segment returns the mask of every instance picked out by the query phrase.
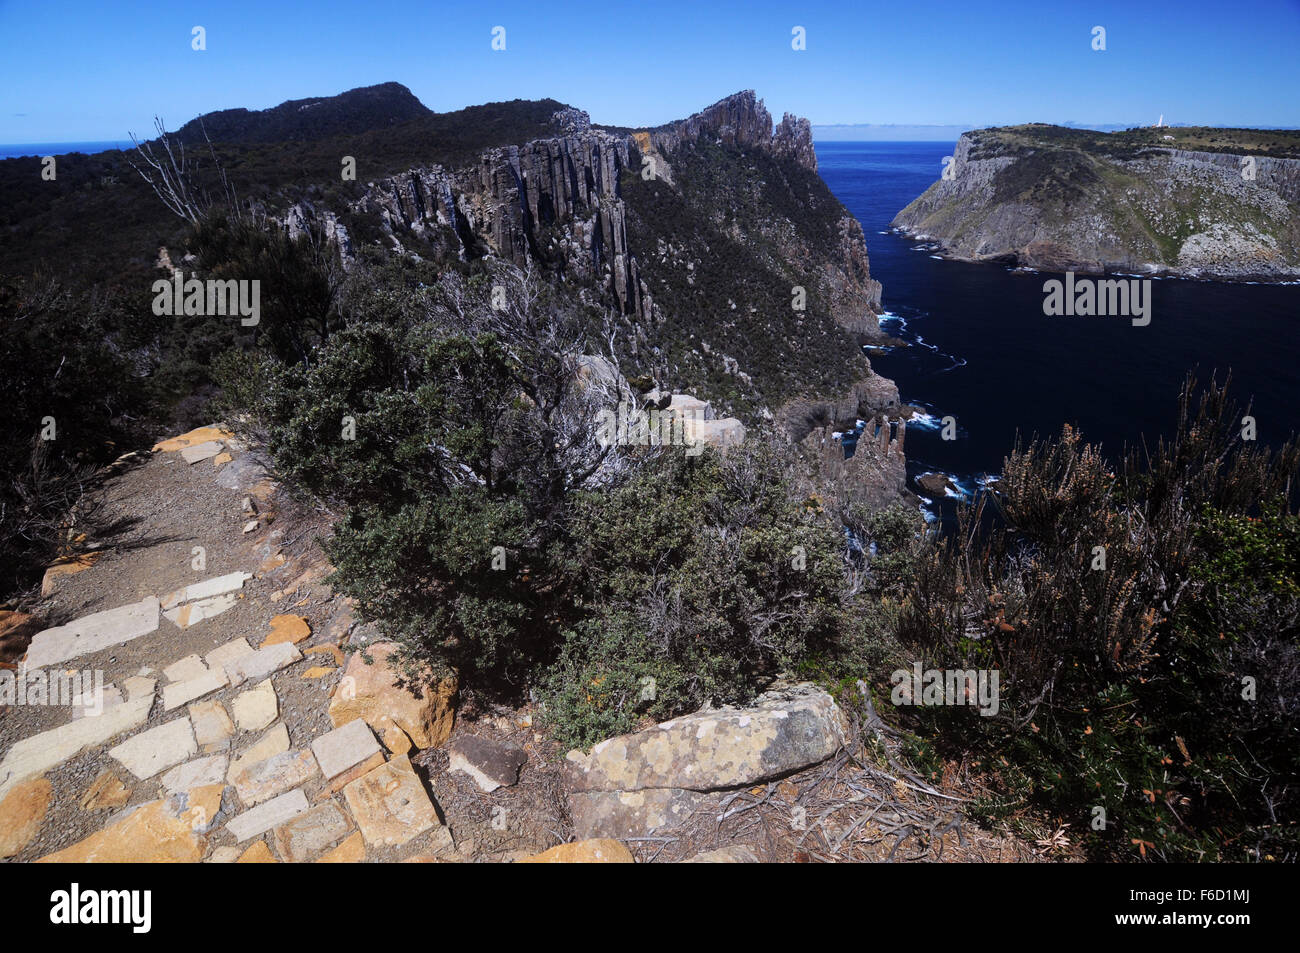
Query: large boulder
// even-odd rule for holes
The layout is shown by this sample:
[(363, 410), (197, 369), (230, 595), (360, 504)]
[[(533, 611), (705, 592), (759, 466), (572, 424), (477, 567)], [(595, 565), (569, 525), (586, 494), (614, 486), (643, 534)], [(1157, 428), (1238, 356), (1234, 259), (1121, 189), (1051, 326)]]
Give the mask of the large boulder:
[(457, 679), (449, 676), (434, 684), (422, 686), (418, 697), (410, 688), (399, 685), (401, 673), (392, 658), (398, 647), (392, 642), (378, 642), (369, 646), (367, 651), (373, 662), (369, 665), (358, 651), (351, 657), (330, 702), (329, 717), (337, 728), (359, 717), (384, 738), (391, 751), (399, 749), (391, 739), (399, 728), (418, 749), (442, 745), (450, 735), (454, 722)]
[(600, 742), (589, 754), (570, 752), (564, 769), (577, 836), (628, 838), (676, 826), (711, 803), (708, 793), (737, 788), (788, 775), (828, 759), (844, 746), (848, 727), (842, 713), (828, 693), (808, 683), (764, 693), (751, 707), (705, 710), (641, 731)]

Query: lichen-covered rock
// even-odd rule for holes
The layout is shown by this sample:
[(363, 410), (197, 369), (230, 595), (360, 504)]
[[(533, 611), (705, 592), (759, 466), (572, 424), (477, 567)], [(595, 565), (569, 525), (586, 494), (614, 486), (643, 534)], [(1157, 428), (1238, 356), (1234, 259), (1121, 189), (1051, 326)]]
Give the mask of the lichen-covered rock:
[(829, 758), (845, 744), (847, 727), (842, 713), (829, 695), (815, 686), (803, 684), (763, 694), (751, 707), (701, 711), (649, 729), (600, 742), (589, 754), (569, 752), (566, 767), (566, 783), (576, 831), (580, 837), (633, 837), (679, 825), (713, 802), (708, 793), (745, 786), (792, 773)]
[(788, 774), (829, 758), (844, 745), (847, 730), (842, 713), (829, 694), (814, 686), (805, 684), (764, 694), (750, 707), (703, 711), (599, 743), (588, 756), (575, 751), (568, 754), (567, 768), (570, 791), (637, 791), (652, 788), (679, 788), (701, 792), (741, 786)]

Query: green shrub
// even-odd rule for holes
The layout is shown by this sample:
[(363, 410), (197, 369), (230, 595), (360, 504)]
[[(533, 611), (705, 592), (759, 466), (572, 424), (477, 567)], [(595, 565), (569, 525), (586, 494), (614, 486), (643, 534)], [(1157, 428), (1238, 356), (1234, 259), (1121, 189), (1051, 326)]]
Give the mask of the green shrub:
[(900, 625), (901, 642), (929, 668), (996, 668), (1001, 678), (1000, 713), (986, 718), (960, 707), (911, 710), (911, 723), (946, 747), (983, 753), (1007, 800), (1047, 811), (1095, 856), (1241, 860), (1294, 853), (1300, 839), (1285, 819), (1296, 812), (1297, 732), (1300, 722), (1300, 550), (1294, 492), (1300, 450), (1293, 441), (1275, 452), (1240, 441), (1240, 413), (1213, 383), (1197, 402), (1190, 379), (1182, 394), (1177, 434), (1148, 455), (1131, 454), (1115, 471), (1068, 427), (1060, 440), (1019, 449), (1008, 458), (996, 492), (999, 526), (980, 533), (981, 509), (968, 515), (960, 531), (922, 556)]

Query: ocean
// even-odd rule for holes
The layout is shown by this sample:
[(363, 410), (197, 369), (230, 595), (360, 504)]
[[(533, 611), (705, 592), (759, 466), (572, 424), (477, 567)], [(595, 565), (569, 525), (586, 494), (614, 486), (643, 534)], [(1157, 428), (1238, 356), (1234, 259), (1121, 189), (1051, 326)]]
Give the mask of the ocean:
[(77, 152), (92, 154), (110, 150), (124, 150), (132, 148), (129, 140), (122, 141), (102, 141), (39, 143), (0, 144), (0, 160), (17, 157), (59, 155)]
[[(1278, 444), (1300, 426), (1300, 286), (1235, 284), (1174, 279), (1152, 280), (1150, 324), (1141, 328), (1124, 317), (1049, 317), (1044, 314), (1044, 282), (1057, 275), (1018, 273), (999, 265), (977, 265), (937, 259), (932, 248), (889, 230), (891, 218), (935, 180), (953, 143), (817, 142), (816, 147), (821, 177), (865, 229), (872, 276), (883, 284), (883, 330), (909, 343), (885, 352), (868, 350), (874, 369), (897, 382), (903, 401), (924, 410), (921, 420), (908, 423), (906, 447), (911, 488), (924, 497), (914, 478), (928, 471), (949, 474), (961, 498), (971, 499), (985, 476), (996, 475), (1017, 437), (1056, 436), (1067, 422), (1111, 456), (1145, 439), (1150, 443), (1173, 431), (1179, 387), (1188, 369), (1198, 369), (1200, 378), (1232, 370), (1232, 395), (1242, 404), (1251, 402), (1260, 440)], [(956, 419), (957, 440), (941, 440), (940, 422), (946, 415)], [(951, 516), (956, 498), (932, 502), (930, 512)]]

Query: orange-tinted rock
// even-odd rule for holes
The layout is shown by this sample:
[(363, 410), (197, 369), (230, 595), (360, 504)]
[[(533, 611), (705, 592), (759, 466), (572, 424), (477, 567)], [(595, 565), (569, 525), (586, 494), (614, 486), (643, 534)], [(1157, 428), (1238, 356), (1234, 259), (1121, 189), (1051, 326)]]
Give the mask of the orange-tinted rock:
[(374, 664), (367, 664), (358, 652), (350, 659), (329, 706), (329, 714), (333, 724), (340, 727), (359, 716), (378, 732), (384, 732), (388, 719), (402, 730), (419, 749), (442, 745), (450, 735), (454, 721), (457, 680), (451, 676), (436, 684), (423, 687), (419, 698), (409, 689), (398, 685), (400, 673), (391, 660), (397, 646), (390, 642), (378, 642), (368, 648)]
[(402, 756), (382, 765), (345, 787), (343, 793), (349, 809), (368, 844), (383, 846), (401, 846), (426, 831), (441, 825), (431, 800), (407, 758)]
[(52, 800), (52, 784), (42, 776), (21, 783), (13, 787), (0, 803), (0, 858), (12, 857), (26, 847), (38, 834)]
[(620, 842), (612, 839), (590, 839), (571, 843), (558, 845), (534, 856), (518, 861), (522, 863), (634, 863), (631, 852)]
[(319, 858), (318, 863), (356, 863), (363, 862), (365, 858), (365, 847), (363, 835), (358, 831), (345, 839), (337, 846)]
[(343, 772), (331, 780), (326, 788), (315, 799), (320, 800), (335, 794), (348, 784), (387, 762), (383, 751), (377, 751), (361, 763)]
[(130, 790), (112, 769), (105, 769), (95, 780), (83, 795), (80, 803), (85, 810), (90, 811), (121, 808), (126, 805), (130, 797)]
[(342, 652), (336, 644), (324, 644), (307, 648), (303, 650), (304, 655), (316, 653), (329, 653), (335, 659), (337, 666), (342, 667), (345, 663), (345, 658)]
[(60, 577), (79, 573), (89, 568), (102, 556), (102, 552), (89, 552), (73, 556), (63, 557), (46, 569), (42, 583), (42, 596), (47, 597), (53, 594)]
[(271, 632), (261, 644), (262, 648), (272, 645), (283, 643), (297, 644), (310, 636), (311, 630), (305, 618), (299, 615), (284, 614), (275, 616), (271, 620)]
[(278, 863), (267, 845), (264, 841), (259, 840), (248, 847), (235, 863)]
[(141, 805), (124, 818), (72, 846), (42, 858), (37, 862), (70, 863), (197, 863), (205, 853), (208, 832), (220, 812), (223, 785), (211, 785), (176, 794), (166, 799)]
[(197, 428), (186, 433), (157, 443), (152, 449), (157, 452), (172, 452), (206, 442), (230, 439), (234, 435), (229, 431), (216, 426), (205, 426)]

